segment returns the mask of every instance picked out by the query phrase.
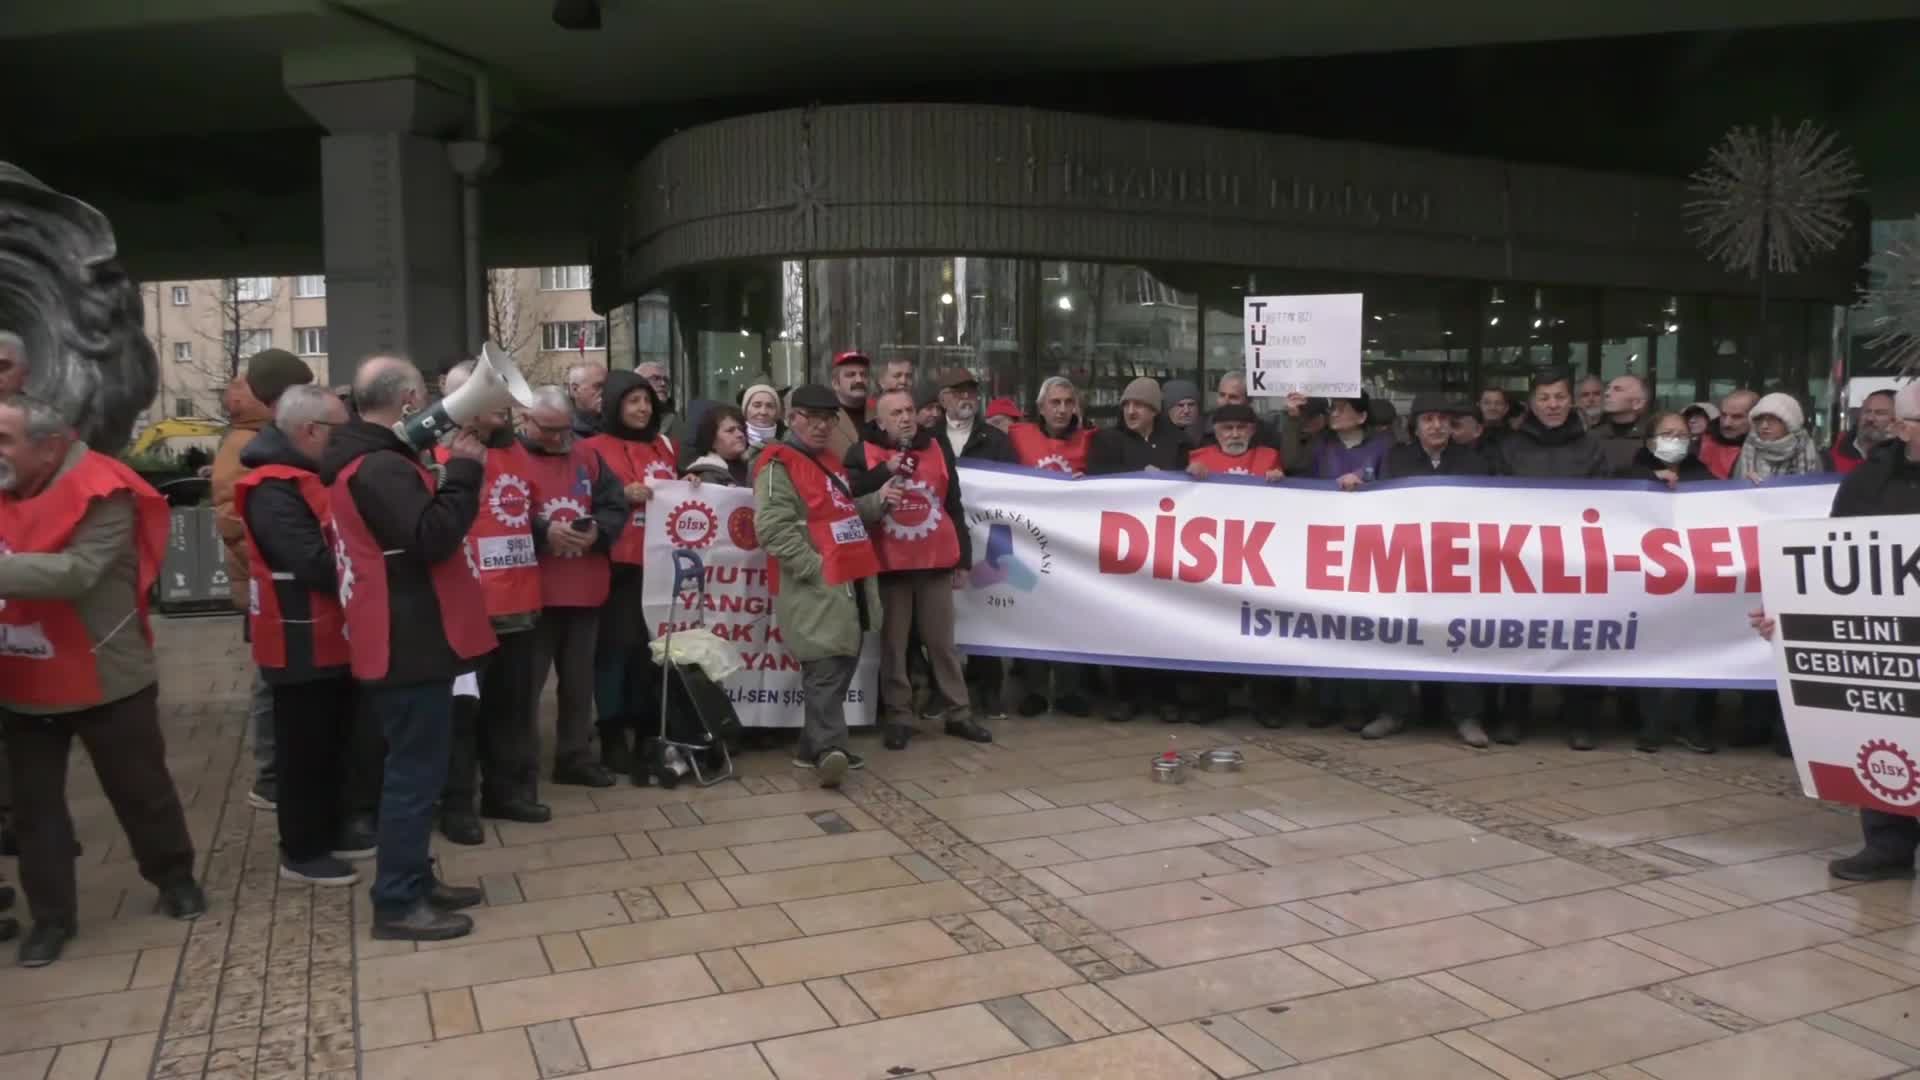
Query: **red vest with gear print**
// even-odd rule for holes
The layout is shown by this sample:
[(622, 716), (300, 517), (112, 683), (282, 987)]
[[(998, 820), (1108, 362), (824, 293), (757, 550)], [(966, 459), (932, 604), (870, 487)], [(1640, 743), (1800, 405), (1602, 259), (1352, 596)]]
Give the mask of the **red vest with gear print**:
[[(568, 523), (592, 516), (592, 492), (602, 467), (601, 457), (582, 440), (575, 440), (566, 456), (525, 451), (525, 464), (532, 490), (536, 520), (548, 523)], [(561, 555), (550, 548), (539, 555), (541, 600), (544, 607), (577, 608), (598, 608), (606, 602), (610, 588), (611, 569), (608, 554), (592, 550), (572, 555)]]
[[(913, 451), (915, 468), (911, 474), (901, 478), (905, 498), (900, 506), (888, 509), (873, 537), (873, 545), (883, 572), (953, 569), (959, 563), (960, 553), (956, 526), (944, 506), (952, 479), (939, 447), (930, 444), (925, 449)], [(895, 452), (868, 441), (864, 444), (868, 469), (882, 468)]]
[[(754, 464), (755, 476), (771, 462), (779, 461), (806, 507), (808, 535), (822, 560), (822, 578), (827, 585), (836, 586), (879, 574), (881, 567), (857, 507), (846, 488), (847, 475), (843, 465), (827, 454), (812, 457), (783, 442), (768, 444)], [(775, 596), (780, 592), (780, 562), (770, 556), (768, 562), (769, 590)]]
[(1013, 424), (1008, 434), (1021, 464), (1034, 468), (1079, 476), (1085, 473), (1092, 432), (1083, 426), (1077, 428), (1067, 438), (1055, 438), (1047, 434), (1041, 425), (1030, 422)]
[[(595, 450), (623, 485), (648, 480), (674, 480), (680, 478), (675, 468), (676, 452), (672, 442), (664, 436), (657, 437), (649, 444), (602, 434), (585, 439), (585, 445)], [(632, 504), (629, 521), (611, 552), (612, 562), (634, 565), (643, 565), (644, 558), (646, 514), (648, 503)]]
[[(487, 449), (479, 512), (468, 535), (475, 548), (488, 615), (505, 616), (538, 611), (541, 607), (541, 573), (532, 534), (533, 497), (526, 464), (527, 452), (516, 442), (509, 446)], [(451, 455), (445, 447), (435, 447), (435, 459), (444, 465)]]
[(1270, 471), (1282, 469), (1280, 454), (1271, 447), (1255, 446), (1240, 456), (1229, 455), (1216, 445), (1209, 445), (1191, 451), (1188, 462), (1203, 465), (1210, 474), (1225, 475), (1244, 475), (1264, 478)]
[[(249, 626), (254, 660), (259, 667), (277, 671), (337, 668), (349, 662), (344, 613), (336, 593), (301, 588), (290, 573), (274, 572), (264, 558), (244, 511), (251, 493), (262, 483), (275, 480), (292, 481), (318, 524), (330, 548), (335, 542), (328, 490), (313, 472), (287, 465), (266, 465), (254, 469), (234, 484), (234, 509), (244, 525), (250, 578)], [(287, 613), (300, 592), (304, 592), (310, 657), (290, 657)]]

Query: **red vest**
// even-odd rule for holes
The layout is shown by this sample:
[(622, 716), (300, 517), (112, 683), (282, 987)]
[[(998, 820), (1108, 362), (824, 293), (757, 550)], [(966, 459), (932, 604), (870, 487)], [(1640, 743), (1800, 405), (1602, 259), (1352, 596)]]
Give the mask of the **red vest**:
[(234, 489), (234, 513), (243, 521), (250, 577), (249, 627), (255, 664), (272, 670), (332, 668), (346, 665), (350, 659), (345, 633), (345, 615), (336, 592), (306, 590), (312, 656), (295, 659), (289, 658), (285, 599), (298, 588), (290, 573), (271, 571), (258, 545), (252, 527), (246, 520), (246, 503), (252, 491), (269, 480), (292, 480), (332, 548), (334, 544), (329, 492), (313, 472), (285, 465), (269, 465), (256, 468), (236, 482)]
[[(524, 448), (515, 442), (509, 446), (486, 450), (480, 509), (468, 535), (475, 549), (488, 616), (505, 616), (538, 611), (541, 606), (541, 575), (531, 529), (532, 496)], [(444, 465), (451, 455), (445, 447), (435, 447), (435, 459)]]
[[(340, 598), (346, 615), (347, 635), (353, 675), (361, 681), (378, 681), (388, 675), (390, 658), (390, 608), (386, 561), (388, 553), (371, 534), (353, 498), (348, 484), (367, 458), (362, 455), (338, 474), (330, 491), (330, 508), (333, 515)], [(487, 615), (470, 537), (463, 540), (461, 558), (448, 558), (428, 568), (441, 619), (440, 629), (454, 654), (465, 661), (486, 654), (498, 644)], [(414, 463), (425, 490), (434, 492), (433, 473)]]
[[(136, 508), (135, 546), (138, 566), (135, 612), (140, 633), (151, 643), (147, 614), (148, 594), (159, 572), (170, 529), (170, 512), (163, 498), (131, 469), (112, 458), (89, 451), (40, 494), (24, 500), (0, 494), (0, 553), (47, 554), (63, 551), (93, 502), (124, 492), (132, 493)], [(105, 703), (93, 642), (77, 606), (71, 600), (0, 597), (0, 701), (43, 708), (88, 707)]]
[(1085, 472), (1092, 432), (1084, 427), (1076, 428), (1067, 438), (1057, 439), (1047, 435), (1041, 425), (1030, 422), (1021, 422), (1013, 425), (1009, 432), (1010, 439), (1021, 463), (1030, 467), (1080, 476)]
[(1854, 443), (1853, 433), (1843, 432), (1834, 444), (1829, 455), (1833, 471), (1840, 476), (1848, 475), (1864, 461), (1864, 457), (1860, 455)]
[(1728, 479), (1736, 466), (1742, 449), (1742, 444), (1727, 443), (1715, 438), (1711, 432), (1701, 439), (1697, 455), (1717, 479)]
[[(566, 457), (525, 450), (524, 463), (532, 490), (536, 521), (567, 523), (591, 516), (593, 487), (600, 475), (601, 459), (583, 440), (575, 440)], [(610, 587), (610, 565), (608, 555), (595, 551), (566, 556), (550, 550), (539, 555), (541, 604), (545, 607), (598, 608), (606, 602)]]
[(1236, 457), (1227, 454), (1217, 445), (1207, 445), (1190, 452), (1189, 462), (1202, 465), (1212, 474), (1256, 476), (1264, 478), (1269, 471), (1282, 469), (1280, 454), (1271, 447), (1257, 446), (1251, 447), (1248, 452)]
[[(900, 507), (888, 509), (872, 542), (882, 571), (951, 569), (958, 565), (960, 553), (955, 523), (945, 511), (945, 500), (952, 482), (944, 455), (938, 446), (930, 444), (925, 449), (913, 451), (916, 458), (913, 474), (902, 479), (906, 497)], [(868, 441), (864, 445), (869, 470), (885, 465), (892, 451)]]
[[(878, 574), (881, 568), (856, 505), (845, 489), (847, 475), (843, 466), (826, 454), (812, 458), (785, 442), (769, 443), (755, 463), (755, 476), (773, 460), (781, 463), (806, 507), (808, 534), (823, 563), (822, 575), (826, 584), (834, 587)], [(769, 591), (777, 596), (780, 589), (780, 567), (777, 559), (768, 557)]]
[[(623, 485), (646, 480), (674, 480), (679, 478), (675, 468), (676, 452), (672, 442), (662, 435), (648, 444), (602, 434), (587, 439), (584, 445), (595, 450)], [(635, 503), (628, 524), (611, 552), (612, 560), (617, 563), (639, 565), (644, 561), (646, 503)]]

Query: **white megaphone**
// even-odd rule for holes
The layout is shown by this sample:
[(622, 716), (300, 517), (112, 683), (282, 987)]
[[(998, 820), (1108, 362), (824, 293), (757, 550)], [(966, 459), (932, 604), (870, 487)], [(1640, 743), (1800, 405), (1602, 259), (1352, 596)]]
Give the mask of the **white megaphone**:
[(434, 403), (430, 408), (410, 416), (394, 426), (395, 433), (414, 450), (424, 451), (449, 437), (477, 416), (511, 403), (530, 408), (533, 403), (532, 392), (510, 356), (490, 341), (484, 344), (482, 354), (474, 360), (474, 373), (453, 393)]

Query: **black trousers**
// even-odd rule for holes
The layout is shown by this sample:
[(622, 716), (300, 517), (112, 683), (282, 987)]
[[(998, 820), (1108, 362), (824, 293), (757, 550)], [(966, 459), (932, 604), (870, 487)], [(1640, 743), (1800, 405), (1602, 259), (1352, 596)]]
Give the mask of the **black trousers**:
[(72, 739), (79, 738), (89, 754), (98, 779), (129, 842), (142, 877), (157, 886), (193, 875), (194, 849), (177, 791), (164, 763), (166, 749), (158, 721), (156, 684), (120, 700), (52, 718), (5, 712), (3, 721), (13, 788), (15, 827), (20, 847), (19, 873), (34, 922), (75, 926), (78, 906), (75, 866), (76, 838), (65, 795)]
[(965, 658), (964, 672), (970, 693), (977, 708), (983, 712), (1003, 711), (1006, 707), (1002, 697), (1005, 675), (1005, 660), (1000, 656), (975, 655)]
[[(1603, 688), (1581, 685), (1564, 685), (1559, 688), (1561, 699), (1560, 719), (1564, 734), (1579, 732), (1593, 733), (1597, 708), (1605, 692)], [(1524, 731), (1531, 726), (1534, 687), (1530, 684), (1510, 684), (1505, 687), (1501, 722), (1512, 724)]]
[(476, 797), (489, 802), (521, 798), (532, 800), (537, 796), (538, 757), (535, 632), (530, 629), (501, 635), (499, 646), (478, 671), (480, 698), (454, 697), (450, 772), (441, 799), (443, 810), (474, 812)]
[(342, 794), (343, 811), (348, 816), (376, 819), (380, 802), (387, 745), (379, 720), (368, 706), (368, 696), (365, 692), (355, 695), (347, 750), (346, 773)]
[(339, 837), (344, 808), (340, 796), (347, 774), (347, 754), (354, 725), (356, 688), (350, 677), (343, 676), (314, 682), (272, 686), (275, 766), (279, 780), (278, 821), (282, 853), (290, 862), (300, 862), (329, 854)]
[(1912, 862), (1920, 845), (1920, 818), (1891, 814), (1863, 808), (1861, 812), (1862, 831), (1866, 849), (1890, 862)]

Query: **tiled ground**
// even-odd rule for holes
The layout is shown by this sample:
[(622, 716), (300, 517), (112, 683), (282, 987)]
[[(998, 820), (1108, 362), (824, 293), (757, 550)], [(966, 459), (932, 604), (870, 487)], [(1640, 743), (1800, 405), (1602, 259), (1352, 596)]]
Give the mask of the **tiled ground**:
[[(61, 965), (0, 975), (0, 1080), (131, 1080), (146, 1077), (528, 1080), (581, 1073), (617, 1079), (1117, 1078), (1606, 1077), (1611, 1080), (1920, 1077), (1920, 889), (1907, 882), (1835, 889), (1821, 862), (1854, 842), (1853, 818), (1798, 798), (1779, 759), (1751, 753), (1640, 756), (1618, 747), (1577, 756), (1545, 738), (1515, 750), (1470, 752), (1433, 733), (1366, 745), (1345, 734), (1047, 720), (1005, 722), (989, 748), (934, 737), (885, 755), (839, 795), (811, 789), (772, 752), (749, 756), (740, 779), (707, 790), (551, 789), (552, 825), (494, 825), (484, 848), (442, 850), (446, 876), (486, 888), (472, 939), (424, 948), (369, 939), (365, 893), (290, 888), (274, 877), (272, 819), (245, 806), (250, 767), (240, 746), (245, 675), (232, 621), (168, 623), (162, 629), (170, 758), (206, 856), (213, 912), (191, 928), (157, 917), (88, 770), (76, 768), (72, 799), (83, 826), (86, 924)], [(1147, 779), (1147, 758), (1170, 742), (1244, 747), (1247, 769), (1164, 787)]]

